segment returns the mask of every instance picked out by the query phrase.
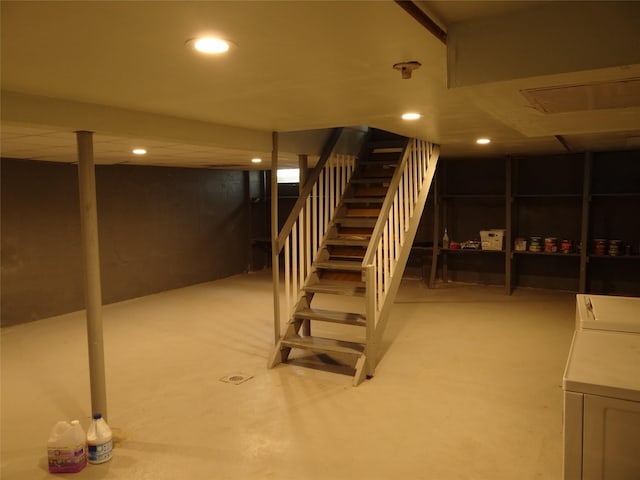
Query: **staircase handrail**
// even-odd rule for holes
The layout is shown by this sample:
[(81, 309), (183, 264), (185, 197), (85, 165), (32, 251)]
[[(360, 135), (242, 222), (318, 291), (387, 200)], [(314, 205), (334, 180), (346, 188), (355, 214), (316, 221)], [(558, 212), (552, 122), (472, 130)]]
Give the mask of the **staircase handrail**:
[(402, 277), (419, 224), (436, 168), (439, 155), (439, 147), (426, 141), (413, 138), (409, 141), (404, 151), (402, 159), (393, 176), (366, 253), (362, 263), (362, 278), (365, 283), (366, 311), (366, 343), (365, 350), (367, 375), (372, 376), (377, 362), (377, 347), (380, 343), (389, 318), (389, 314)]
[(393, 205), (395, 194), (401, 182), (410, 152), (410, 140), (408, 137), (403, 152), (403, 156), (390, 181), (389, 187), (376, 222), (367, 250), (362, 262), (362, 268), (372, 264), (374, 255), (376, 254), (378, 245), (388, 218), (390, 210)]
[(324, 167), (329, 159), (338, 140), (344, 129), (343, 127), (333, 129), (327, 141), (324, 146), (320, 157), (316, 165), (307, 179), (288, 217), (280, 231), (277, 238), (277, 254), (281, 252), (285, 244), (285, 240), (289, 235), (301, 211), (304, 207), (308, 198)]

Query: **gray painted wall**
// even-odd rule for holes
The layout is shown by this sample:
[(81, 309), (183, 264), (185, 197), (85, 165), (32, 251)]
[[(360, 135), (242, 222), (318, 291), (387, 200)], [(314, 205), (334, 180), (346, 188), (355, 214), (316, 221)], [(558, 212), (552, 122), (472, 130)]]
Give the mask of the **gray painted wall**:
[[(96, 166), (103, 304), (225, 277), (245, 271), (249, 263), (248, 181), (244, 172), (236, 171), (128, 166)], [(6, 159), (1, 160), (1, 323), (5, 326), (43, 318), (84, 308), (77, 170), (76, 165)]]

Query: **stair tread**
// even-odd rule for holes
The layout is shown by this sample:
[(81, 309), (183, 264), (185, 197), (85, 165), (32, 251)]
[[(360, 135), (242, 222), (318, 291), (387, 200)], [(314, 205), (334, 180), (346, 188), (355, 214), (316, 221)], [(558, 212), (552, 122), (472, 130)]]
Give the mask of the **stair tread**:
[(326, 269), (344, 270), (355, 271), (361, 271), (362, 267), (361, 263), (357, 262), (340, 260), (328, 260), (324, 261), (317, 261), (314, 265), (319, 268)]
[(359, 227), (375, 227), (377, 221), (377, 217), (340, 217), (335, 220), (335, 223), (341, 225)]
[(326, 242), (327, 245), (342, 246), (368, 246), (369, 238), (360, 236), (353, 236), (353, 238), (341, 238), (327, 239)]
[(317, 352), (330, 353), (344, 353), (357, 355), (361, 355), (364, 350), (364, 345), (358, 343), (342, 341), (333, 339), (329, 339), (321, 337), (296, 337), (286, 337), (282, 339), (281, 344), (286, 347), (303, 348)]
[(352, 178), (350, 183), (357, 184), (388, 184), (390, 181), (390, 177), (361, 177), (359, 178)]
[(320, 309), (315, 309), (311, 308), (302, 310), (295, 313), (295, 316), (299, 318), (324, 321), (359, 326), (366, 326), (366, 318), (363, 314), (348, 312), (336, 311)]
[[(370, 159), (363, 159), (361, 163), (360, 162), (360, 167), (379, 166), (383, 167), (387, 167), (391, 170), (395, 170), (395, 167), (399, 164), (399, 159), (387, 159), (389, 158), (381, 159), (375, 159), (368, 158)], [(374, 157), (377, 154), (373, 153)]]
[(366, 143), (370, 148), (381, 149), (388, 148), (399, 149), (404, 148), (407, 142), (407, 139), (403, 137), (404, 138), (392, 139), (387, 139), (371, 140)]
[(344, 217), (354, 218), (373, 217), (377, 218), (380, 214), (381, 208), (356, 206), (357, 207), (351, 207), (347, 209), (344, 213)]
[(363, 204), (372, 203), (381, 203), (384, 201), (384, 197), (380, 196), (376, 197), (355, 197), (345, 198), (344, 201), (346, 203), (365, 203)]
[(361, 296), (365, 294), (365, 288), (364, 283), (360, 282), (340, 280), (321, 280), (320, 282), (306, 286), (304, 291), (316, 293), (322, 293), (340, 295)]

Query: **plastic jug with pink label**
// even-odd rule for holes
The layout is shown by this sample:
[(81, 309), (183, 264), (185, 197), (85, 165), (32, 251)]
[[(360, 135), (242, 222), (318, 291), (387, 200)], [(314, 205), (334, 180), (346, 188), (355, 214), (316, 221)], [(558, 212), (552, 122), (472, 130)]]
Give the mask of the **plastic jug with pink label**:
[(48, 450), (48, 465), (50, 473), (73, 473), (81, 471), (85, 466), (87, 461), (86, 450), (85, 433), (78, 420), (73, 420), (72, 422), (62, 421), (56, 423), (51, 431), (47, 444)]

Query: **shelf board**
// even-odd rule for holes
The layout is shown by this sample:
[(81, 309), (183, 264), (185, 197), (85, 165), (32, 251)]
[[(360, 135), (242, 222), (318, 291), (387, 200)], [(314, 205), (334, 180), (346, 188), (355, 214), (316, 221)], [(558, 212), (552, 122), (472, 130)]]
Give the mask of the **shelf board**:
[(640, 255), (613, 255), (615, 256), (607, 255), (594, 255), (590, 254), (589, 256), (588, 254), (589, 259), (598, 259), (619, 260), (617, 261), (626, 260), (640, 260)]
[(459, 249), (443, 248), (438, 249), (444, 252), (461, 253), (488, 253), (493, 254), (500, 253), (504, 254), (506, 252), (503, 250), (493, 250), (471, 249)]
[(539, 193), (534, 194), (515, 194), (513, 198), (574, 198), (578, 199), (583, 197), (582, 193), (551, 193), (547, 194)]
[(640, 197), (640, 192), (631, 192), (627, 193), (592, 193), (591, 196), (593, 198), (610, 198), (631, 197)]
[(421, 245), (415, 246), (415, 245), (411, 247), (412, 252), (413, 251), (432, 251), (434, 247), (432, 246), (419, 246)]
[(513, 250), (513, 254), (524, 255), (545, 256), (549, 256), (572, 257), (580, 257), (580, 253), (574, 253), (552, 252), (539, 252), (523, 251), (519, 251)]
[(504, 199), (506, 195), (504, 193), (500, 194), (448, 194), (442, 195), (442, 199)]

